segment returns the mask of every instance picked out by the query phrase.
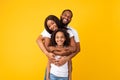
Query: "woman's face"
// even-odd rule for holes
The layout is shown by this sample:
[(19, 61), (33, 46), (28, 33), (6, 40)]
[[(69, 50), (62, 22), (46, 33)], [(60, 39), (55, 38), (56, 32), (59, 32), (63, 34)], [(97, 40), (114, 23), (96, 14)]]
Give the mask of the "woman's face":
[(64, 46), (64, 43), (66, 39), (63, 32), (57, 32), (55, 36), (55, 40), (57, 44), (57, 46)]
[(47, 23), (48, 28), (52, 31), (54, 31), (58, 29), (58, 27), (56, 23), (52, 20), (48, 20)]

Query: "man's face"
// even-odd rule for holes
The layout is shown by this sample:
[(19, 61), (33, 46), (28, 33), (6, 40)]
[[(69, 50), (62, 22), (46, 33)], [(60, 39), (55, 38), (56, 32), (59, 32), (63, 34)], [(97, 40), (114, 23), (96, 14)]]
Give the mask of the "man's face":
[(71, 12), (67, 11), (66, 11), (61, 15), (60, 19), (61, 19), (63, 24), (67, 25), (69, 22), (70, 24), (70, 22), (72, 18)]

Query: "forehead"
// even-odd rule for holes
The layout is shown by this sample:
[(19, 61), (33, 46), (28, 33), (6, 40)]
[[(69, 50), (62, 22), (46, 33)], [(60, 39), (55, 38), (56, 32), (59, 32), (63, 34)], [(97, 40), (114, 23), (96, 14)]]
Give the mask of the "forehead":
[(47, 23), (48, 24), (49, 24), (56, 22), (52, 20), (48, 20)]
[(73, 14), (69, 11), (66, 11), (62, 13), (64, 14), (62, 15), (66, 14), (71, 16)]
[(60, 31), (56, 33), (56, 36), (59, 36), (63, 35), (64, 37), (64, 33)]

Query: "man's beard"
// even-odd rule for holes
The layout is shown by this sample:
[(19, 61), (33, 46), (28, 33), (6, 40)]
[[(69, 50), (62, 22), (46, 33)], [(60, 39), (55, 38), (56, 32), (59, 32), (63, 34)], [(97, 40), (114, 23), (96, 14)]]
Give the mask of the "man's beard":
[(67, 26), (70, 22), (64, 24), (61, 18), (60, 20), (61, 26), (66, 27), (67, 27)]

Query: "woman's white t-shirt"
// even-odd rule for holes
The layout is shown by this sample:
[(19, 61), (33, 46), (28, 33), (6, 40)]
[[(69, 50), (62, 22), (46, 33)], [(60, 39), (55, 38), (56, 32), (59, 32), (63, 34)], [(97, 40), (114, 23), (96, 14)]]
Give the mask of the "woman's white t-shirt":
[[(46, 37), (51, 38), (51, 34), (50, 33), (45, 30), (47, 29), (44, 29), (42, 33), (41, 32), (42, 37)], [(67, 31), (69, 34), (70, 38), (74, 36), (72, 32), (70, 31), (72, 30), (67, 30)]]
[[(80, 42), (79, 39), (77, 31), (69, 26), (67, 26), (69, 35), (71, 36), (69, 37), (74, 36), (75, 42)], [(46, 37), (51, 38), (51, 34), (46, 31), (46, 29), (44, 29), (42, 33), (41, 32), (42, 37)]]

